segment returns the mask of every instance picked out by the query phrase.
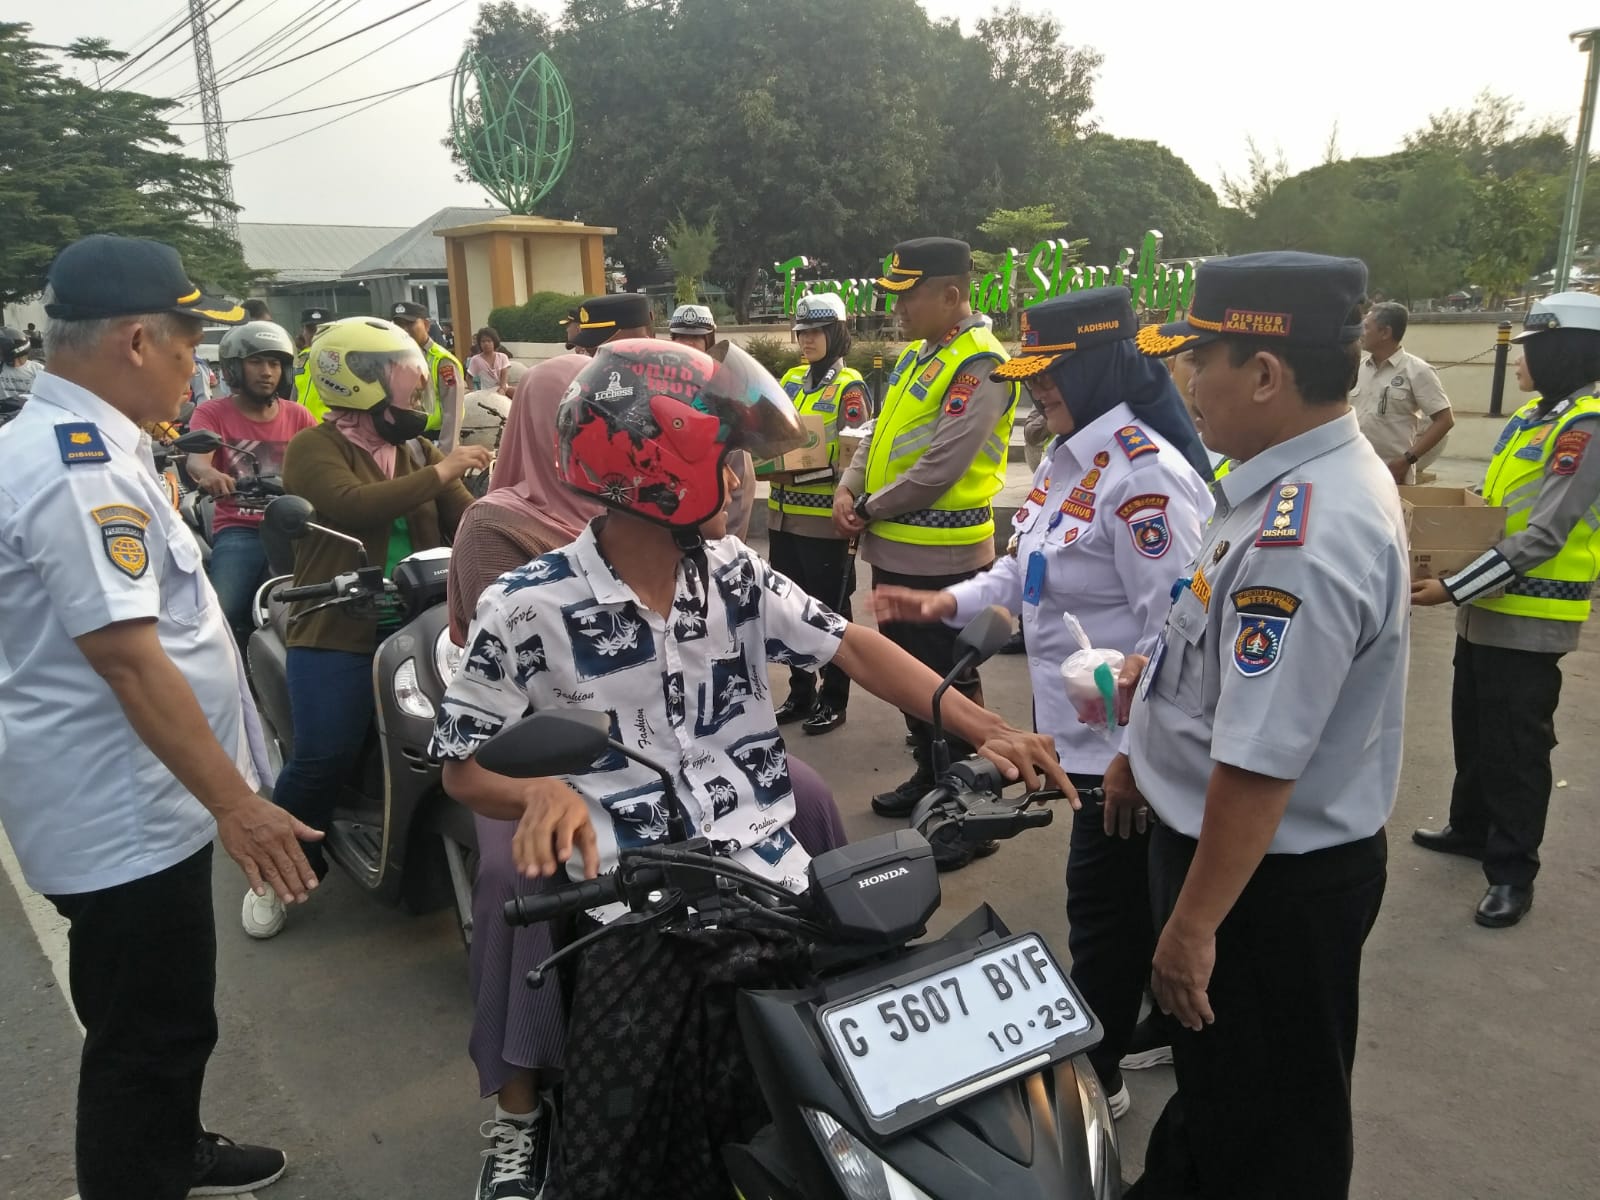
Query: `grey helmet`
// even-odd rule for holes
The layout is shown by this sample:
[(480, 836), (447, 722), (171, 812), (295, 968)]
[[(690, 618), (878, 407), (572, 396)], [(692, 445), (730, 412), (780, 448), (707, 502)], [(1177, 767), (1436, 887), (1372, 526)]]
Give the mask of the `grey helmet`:
[(0, 364), (12, 365), (16, 359), (30, 350), (31, 346), (25, 334), (13, 327), (0, 325)]
[(293, 340), (285, 329), (271, 321), (253, 321), (231, 328), (221, 339), (218, 350), (219, 366), (229, 387), (236, 392), (243, 389), (243, 360), (256, 355), (273, 354), (281, 360), (282, 372), (275, 394), (287, 400), (292, 394), (296, 352)]

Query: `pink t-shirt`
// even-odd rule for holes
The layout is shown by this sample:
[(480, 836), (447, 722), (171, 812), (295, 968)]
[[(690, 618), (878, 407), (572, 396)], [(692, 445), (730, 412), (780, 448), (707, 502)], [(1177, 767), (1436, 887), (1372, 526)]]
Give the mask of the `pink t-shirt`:
[(476, 354), (472, 356), (467, 365), (468, 375), (472, 382), (473, 390), (488, 391), (496, 391), (500, 388), (499, 373), (509, 366), (510, 358), (504, 352), (494, 351), (490, 355)]
[[(206, 401), (196, 409), (190, 420), (191, 429), (207, 429), (254, 455), (260, 466), (226, 448), (219, 449), (212, 460), (216, 469), (237, 479), (258, 472), (262, 475), (281, 475), (285, 449), (288, 443), (296, 434), (315, 425), (317, 421), (306, 408), (294, 401), (278, 400), (276, 413), (270, 421), (260, 422), (247, 418), (229, 397)], [(229, 496), (217, 501), (213, 527), (218, 530), (230, 527), (256, 527), (264, 515), (258, 510), (241, 510)]]

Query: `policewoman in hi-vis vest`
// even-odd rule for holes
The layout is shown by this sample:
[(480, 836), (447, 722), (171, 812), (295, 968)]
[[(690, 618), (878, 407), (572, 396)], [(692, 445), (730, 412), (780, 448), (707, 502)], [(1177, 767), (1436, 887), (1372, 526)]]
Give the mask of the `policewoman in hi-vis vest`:
[[(792, 329), (805, 362), (787, 372), (780, 381), (799, 414), (822, 418), (829, 449), (829, 467), (771, 477), (767, 516), (770, 563), (809, 594), (849, 619), (855, 578), (848, 541), (833, 524), (833, 503), (841, 467), (839, 430), (860, 428), (871, 416), (870, 395), (861, 374), (844, 363), (852, 342), (844, 302), (835, 294), (803, 296), (797, 303)], [(791, 667), (789, 695), (776, 711), (779, 724), (801, 721), (805, 734), (824, 734), (845, 723), (850, 678), (836, 666), (826, 665), (818, 675), (800, 667)]]
[[(896, 245), (888, 275), (876, 282), (894, 297), (894, 314), (910, 343), (893, 368), (879, 415), (834, 496), (834, 522), (841, 534), (860, 538), (860, 556), (873, 567), (872, 583), (938, 591), (975, 574), (993, 562), (995, 529), (991, 501), (1003, 486), (1018, 388), (989, 376), (1008, 356), (983, 317), (973, 313), (969, 304), (972, 264), (970, 246), (956, 239), (928, 236)], [(916, 762), (914, 774), (894, 790), (874, 797), (873, 808), (884, 816), (906, 816), (932, 785), (931, 727), (907, 716)], [(955, 630), (945, 626), (890, 622), (881, 631), (942, 676), (955, 666)], [(975, 670), (954, 685), (981, 704), (981, 683)], [(969, 752), (965, 744), (952, 744), (956, 757)]]
[(428, 363), (432, 400), (425, 434), (447, 455), (454, 447), (459, 434), (464, 410), (463, 367), (455, 355), (431, 338), (431, 315), (426, 307), (415, 302), (403, 301), (393, 305), (388, 315), (390, 320), (407, 332), (422, 350)]
[[(1053, 737), (1062, 764), (1079, 790), (1098, 787), (1121, 742), (1082, 720), (1059, 674), (1062, 664), (1080, 648), (1061, 618), (1068, 611), (1078, 619), (1095, 648), (1149, 654), (1161, 633), (1177, 580), (1193, 559), (1212, 508), (1207, 454), (1165, 367), (1141, 355), (1133, 343), (1139, 325), (1126, 287), (1079, 291), (1022, 310), (1022, 353), (997, 367), (1000, 378), (1021, 381), (1054, 435), (1014, 522), (1013, 551), (976, 576), (938, 593), (883, 587), (873, 594), (879, 620), (943, 621), (958, 628), (987, 606), (998, 605), (1023, 619), (1036, 729)], [(1148, 875), (1148, 809), (1107, 805), (1074, 813), (1065, 884), (1073, 978), (1104, 1028), (1103, 1040), (1089, 1054), (1116, 1117), (1124, 1115), (1131, 1101), (1119, 1065), (1131, 1048), (1155, 944)], [(1154, 1023), (1140, 1052), (1153, 1064), (1169, 1041)]]
[(1414, 583), (1413, 604), (1430, 605), (1449, 601), (1457, 605), (1452, 721), (1456, 770), (1447, 825), (1440, 831), (1416, 830), (1412, 840), (1425, 848), (1482, 859), (1489, 886), (1474, 915), (1478, 924), (1497, 928), (1517, 923), (1531, 908), (1552, 784), (1550, 753), (1556, 742), (1553, 720), (1561, 687), (1560, 657), (1577, 646), (1600, 565), (1600, 454), (1589, 444), (1600, 428), (1600, 296), (1561, 292), (1533, 303), (1515, 340), (1523, 344), (1526, 371), (1541, 395), (1518, 410), (1500, 436), (1482, 488), (1487, 504), (1507, 507), (1506, 537), (1453, 576)]
[(319, 422), (326, 416), (327, 406), (318, 396), (311, 374), (309, 362), (311, 341), (333, 318), (324, 308), (308, 308), (301, 311), (301, 334), (297, 341), (302, 342), (293, 362), (293, 398), (310, 412)]

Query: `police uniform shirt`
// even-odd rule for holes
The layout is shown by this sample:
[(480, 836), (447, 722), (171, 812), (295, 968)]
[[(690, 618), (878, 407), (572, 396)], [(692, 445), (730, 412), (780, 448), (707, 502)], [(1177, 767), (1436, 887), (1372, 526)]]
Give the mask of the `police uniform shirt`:
[(214, 819), (140, 740), (115, 695), (71, 640), (117, 622), (154, 618), (161, 647), (188, 682), (216, 737), (253, 787), (258, 782), (247, 736), (238, 661), (229, 629), (203, 569), (199, 548), (173, 507), (154, 471), (148, 442), (129, 419), (88, 391), (48, 372), (37, 379), (33, 398), (0, 435), (0, 667), (0, 813), (29, 885), (45, 894), (71, 894), (104, 889), (155, 873), (192, 855), (214, 837)]
[[(950, 624), (961, 626), (985, 606), (998, 604), (1021, 616), (1034, 681), (1035, 726), (1055, 738), (1061, 763), (1070, 772), (1101, 775), (1117, 749), (1100, 731), (1080, 721), (1058, 670), (1080, 647), (1062, 621), (1063, 610), (1074, 614), (1095, 647), (1148, 654), (1158, 638), (1170, 605), (1173, 584), (1193, 559), (1213, 504), (1208, 487), (1173, 444), (1136, 420), (1128, 406), (1121, 403), (1069, 438), (1057, 439), (1035, 475), (1033, 489), (1014, 519), (1017, 553), (1000, 557), (988, 571), (950, 587), (959, 607)], [(1041, 574), (1039, 587), (1030, 587), (1030, 571)]]
[(1403, 513), (1390, 475), (1362, 436), (1352, 411), (1241, 463), (1213, 487), (1217, 510), (1139, 686), (1130, 726), (1129, 751), (1136, 783), (1162, 821), (1181, 834), (1198, 838), (1212, 766), (1222, 763), (1296, 784), (1268, 852), (1304, 853), (1369, 837), (1383, 826), (1395, 801), (1399, 777), (1409, 639), (1409, 571)]
[[(531, 710), (576, 707), (610, 712), (614, 738), (676, 770), (675, 789), (697, 832), (729, 847), (734, 862), (794, 890), (805, 890), (808, 857), (788, 827), (796, 812), (785, 748), (767, 688), (767, 662), (817, 668), (832, 660), (848, 623), (771, 568), (733, 536), (705, 543), (706, 582), (687, 558), (680, 562), (671, 614), (666, 619), (643, 604), (606, 561), (592, 524), (572, 543), (505, 575), (484, 591), (467, 637), (467, 653), (442, 702), (430, 752), (443, 759), (467, 759), (505, 723)], [(603, 872), (617, 865), (617, 852), (667, 840), (669, 812), (660, 777), (649, 768), (609, 751), (584, 773), (562, 777), (588, 801)], [(622, 911), (614, 906), (596, 914), (606, 920)], [(569, 869), (582, 870), (576, 855)]]

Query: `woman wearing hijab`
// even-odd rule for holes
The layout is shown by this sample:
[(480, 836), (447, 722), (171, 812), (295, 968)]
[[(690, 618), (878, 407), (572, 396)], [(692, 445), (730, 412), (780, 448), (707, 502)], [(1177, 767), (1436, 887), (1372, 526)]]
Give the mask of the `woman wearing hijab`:
[[(386, 576), (411, 552), (443, 546), (472, 499), (460, 479), (469, 470), (486, 468), (493, 457), (485, 447), (460, 446), (446, 456), (423, 437), (430, 401), (428, 366), (419, 348), (398, 328), (380, 319), (357, 317), (330, 324), (311, 344), (307, 367), (329, 411), (325, 422), (296, 435), (285, 449), (282, 476), (286, 492), (303, 497), (315, 508), (318, 523), (361, 540), (371, 565), (382, 565)], [(289, 625), (286, 671), (293, 723), (294, 751), (275, 783), (274, 801), (316, 830), (327, 830), (338, 793), (366, 738), (374, 710), (372, 655), (396, 618), (336, 604), (305, 616)], [(323, 583), (359, 564), (350, 544), (313, 531), (295, 549), (295, 586)], [(260, 896), (246, 893), (242, 917), (246, 933), (266, 939), (282, 930), (286, 910), (273, 892)], [(322, 844), (306, 844), (306, 857), (321, 878), (328, 871)]]
[[(1148, 654), (1161, 632), (1176, 580), (1187, 574), (1212, 507), (1207, 455), (1165, 366), (1140, 355), (1133, 342), (1138, 323), (1125, 287), (1090, 289), (1023, 309), (1021, 353), (1000, 366), (994, 377), (1023, 381), (1054, 433), (1025, 502), (1015, 517), (1011, 551), (985, 572), (942, 592), (879, 587), (874, 595), (879, 620), (942, 620), (957, 626), (991, 604), (1023, 617), (1038, 730), (1054, 735), (1063, 765), (1077, 788), (1096, 788), (1120, 744), (1117, 713), (1107, 714), (1098, 701), (1080, 708), (1070, 703), (1059, 668), (1080, 646), (1061, 619), (1068, 612), (1080, 622), (1093, 648)], [(1105, 1038), (1089, 1055), (1119, 1118), (1131, 1103), (1119, 1066), (1135, 1028), (1155, 943), (1146, 866), (1148, 812), (1110, 796), (1103, 809), (1087, 805), (1075, 814), (1066, 876), (1072, 977), (1105, 1028)]]
[[(559, 987), (527, 988), (526, 974), (554, 951), (550, 928), (546, 922), (512, 930), (502, 918), (505, 901), (553, 887), (555, 880), (529, 879), (516, 871), (511, 850), (516, 823), (475, 816), (479, 855), (473, 890), (474, 935), (470, 949), (470, 976), (476, 1001), (469, 1051), (478, 1070), (482, 1096), (496, 1095), (496, 1116), (482, 1127), (490, 1143), (480, 1172), (480, 1197), (538, 1196), (548, 1164), (555, 1111), (546, 1091), (562, 1069), (566, 1021)], [(558, 481), (556, 415), (565, 391), (591, 360), (581, 355), (564, 355), (533, 366), (518, 384), (488, 493), (465, 513), (454, 541), (448, 583), (452, 639), (463, 646), (481, 592), (503, 574), (575, 539), (604, 509)], [(842, 820), (822, 776), (790, 754), (788, 761), (797, 810), (790, 830), (812, 855), (845, 843)], [(720, 520), (701, 526), (707, 539), (726, 535), (727, 509)]]

